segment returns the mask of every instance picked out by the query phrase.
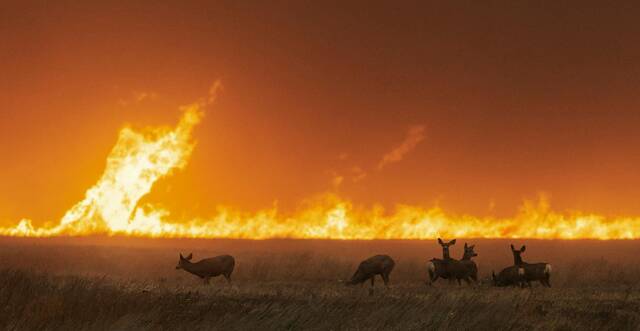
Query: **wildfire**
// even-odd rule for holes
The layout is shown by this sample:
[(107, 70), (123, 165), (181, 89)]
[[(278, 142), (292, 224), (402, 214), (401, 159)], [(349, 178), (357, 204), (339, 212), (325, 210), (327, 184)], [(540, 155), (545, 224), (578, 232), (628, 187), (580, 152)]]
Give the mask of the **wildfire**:
[(510, 218), (480, 217), (450, 214), (437, 207), (428, 208), (399, 204), (390, 214), (380, 206), (364, 208), (331, 194), (308, 200), (294, 213), (281, 215), (275, 207), (252, 213), (221, 206), (215, 216), (183, 222), (172, 220), (169, 212), (160, 206), (139, 203), (140, 199), (149, 193), (157, 180), (185, 166), (194, 147), (191, 137), (192, 129), (202, 118), (202, 108), (214, 100), (210, 99), (184, 107), (182, 117), (175, 128), (151, 128), (139, 132), (127, 127), (121, 130), (117, 141), (108, 158), (104, 173), (98, 182), (87, 191), (84, 199), (68, 210), (57, 226), (48, 227), (34, 227), (30, 220), (24, 219), (13, 227), (0, 228), (0, 235), (42, 237), (47, 236), (100, 234), (160, 237), (239, 238), (261, 239), (274, 238), (375, 239), (423, 239), (439, 237), (579, 239), (640, 239), (640, 218), (628, 217), (609, 218), (598, 215), (579, 213), (560, 213), (552, 211), (544, 198), (536, 202), (526, 201), (515, 216)]

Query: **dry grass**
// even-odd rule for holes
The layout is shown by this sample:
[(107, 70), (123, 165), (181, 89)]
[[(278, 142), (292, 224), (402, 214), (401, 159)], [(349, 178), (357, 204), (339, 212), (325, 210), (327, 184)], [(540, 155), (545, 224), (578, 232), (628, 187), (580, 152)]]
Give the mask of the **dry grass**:
[[(0, 329), (72, 329), (224, 329), (253, 330), (257, 329), (406, 330), (440, 329), (519, 330), (631, 330), (640, 328), (640, 263), (626, 250), (638, 247), (636, 242), (592, 242), (578, 243), (539, 242), (527, 243), (532, 256), (537, 251), (548, 253), (545, 260), (554, 264), (553, 289), (547, 289), (537, 286), (532, 289), (496, 288), (483, 284), (470, 288), (440, 283), (433, 287), (425, 287), (425, 259), (438, 253), (435, 244), (426, 242), (311, 242), (289, 241), (252, 242), (244, 241), (162, 241), (74, 240), (68, 241), (3, 239), (0, 245)], [(238, 262), (232, 287), (219, 278), (206, 287), (191, 275), (174, 269), (178, 251), (192, 250), (196, 258), (224, 253), (234, 254)], [(365, 287), (345, 287), (336, 280), (349, 277), (359, 260), (376, 252), (390, 253), (398, 264), (391, 276), (393, 288), (386, 290), (378, 279), (375, 293), (371, 296)], [(510, 263), (504, 241), (474, 241), (478, 243), (480, 274), (487, 275), (493, 268)], [(617, 252), (608, 259), (600, 252)], [(567, 251), (579, 255), (565, 255)]]

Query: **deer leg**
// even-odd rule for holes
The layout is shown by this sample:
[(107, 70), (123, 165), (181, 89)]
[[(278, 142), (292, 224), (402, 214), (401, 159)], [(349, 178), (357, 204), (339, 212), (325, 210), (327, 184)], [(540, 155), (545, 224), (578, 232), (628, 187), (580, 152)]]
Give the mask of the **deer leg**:
[(438, 273), (431, 270), (429, 270), (428, 275), (429, 273), (429, 277), (432, 283), (433, 282), (439, 277)]
[(427, 286), (433, 286), (433, 284), (438, 278), (438, 276), (436, 275), (430, 275), (429, 279), (430, 280), (425, 282)]
[(374, 275), (370, 277), (371, 281), (371, 287), (370, 287), (368, 292), (371, 297), (374, 293), (374, 287), (375, 275)]
[(384, 283), (387, 288), (389, 288), (389, 274), (382, 274), (382, 276)]
[(231, 278), (229, 273), (225, 273), (227, 274), (224, 274), (225, 279), (227, 280), (230, 285), (231, 283)]

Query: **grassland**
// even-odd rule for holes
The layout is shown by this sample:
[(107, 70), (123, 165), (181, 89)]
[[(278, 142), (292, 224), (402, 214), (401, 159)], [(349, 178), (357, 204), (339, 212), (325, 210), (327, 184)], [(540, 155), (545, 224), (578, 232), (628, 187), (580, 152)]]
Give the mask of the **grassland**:
[[(425, 260), (440, 253), (434, 242), (370, 241), (361, 242), (276, 240), (272, 241), (150, 240), (114, 238), (47, 239), (41, 240), (5, 238), (0, 241), (0, 329), (21, 330), (97, 329), (132, 330), (190, 329), (251, 330), (267, 329), (356, 330), (423, 330), (427, 329), (530, 330), (634, 330), (640, 328), (640, 262), (635, 251), (639, 245), (635, 241), (590, 242), (523, 241), (529, 246), (524, 260), (549, 262), (554, 265), (553, 288), (548, 289), (537, 286), (532, 289), (493, 288), (487, 282), (471, 287), (438, 283), (433, 287), (425, 286)], [(195, 259), (225, 253), (236, 255), (237, 265), (232, 286), (220, 278), (205, 287), (196, 277), (174, 269), (179, 251), (194, 252)], [(388, 253), (396, 259), (397, 266), (391, 276), (392, 287), (386, 290), (379, 280), (372, 296), (366, 287), (346, 287), (338, 281), (349, 277), (360, 260), (376, 253)], [(478, 263), (482, 277), (486, 278), (492, 270), (511, 263), (507, 241), (474, 240), (479, 254)], [(454, 247), (452, 254), (459, 255), (462, 247)]]

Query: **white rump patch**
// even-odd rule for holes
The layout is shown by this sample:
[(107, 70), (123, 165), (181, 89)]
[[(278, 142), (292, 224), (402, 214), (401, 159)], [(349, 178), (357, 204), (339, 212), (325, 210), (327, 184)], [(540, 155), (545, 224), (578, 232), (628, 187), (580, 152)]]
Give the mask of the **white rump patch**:
[(523, 268), (518, 268), (518, 275), (520, 276), (524, 276), (525, 274), (525, 269)]
[(547, 274), (550, 274), (552, 270), (552, 268), (550, 264), (546, 264), (545, 267), (544, 271), (546, 275)]
[(428, 266), (428, 271), (432, 272), (433, 274), (435, 271), (435, 264), (433, 262), (429, 262), (427, 268)]

